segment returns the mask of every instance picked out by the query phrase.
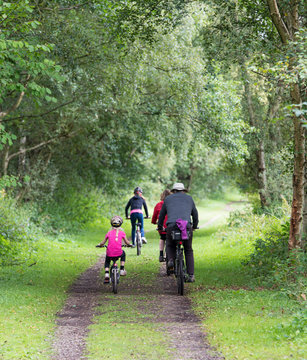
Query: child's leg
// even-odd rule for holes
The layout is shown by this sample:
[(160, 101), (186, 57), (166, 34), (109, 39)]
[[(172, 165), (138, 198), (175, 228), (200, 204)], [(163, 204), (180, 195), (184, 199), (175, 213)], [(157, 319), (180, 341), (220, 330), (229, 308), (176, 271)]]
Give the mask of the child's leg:
[(126, 255), (124, 250), (120, 258), (120, 274), (121, 276), (125, 276), (126, 274), (126, 270), (124, 268), (126, 256)]
[(105, 278), (104, 283), (109, 283), (109, 279), (110, 277), (109, 273), (110, 265), (110, 257), (106, 256), (105, 261)]

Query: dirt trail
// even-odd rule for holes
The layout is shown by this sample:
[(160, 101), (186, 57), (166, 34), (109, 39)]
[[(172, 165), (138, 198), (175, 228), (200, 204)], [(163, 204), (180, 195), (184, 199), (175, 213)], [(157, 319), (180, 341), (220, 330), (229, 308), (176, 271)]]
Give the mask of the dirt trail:
[[(161, 267), (154, 285), (136, 285), (132, 274), (120, 283), (120, 291), (118, 295), (118, 303), (113, 303), (120, 310), (122, 301), (128, 296), (134, 297), (136, 302), (140, 296), (149, 299), (148, 303), (142, 299), (142, 310), (145, 314), (154, 313), (155, 319), (148, 319), (158, 325), (172, 343), (169, 350), (170, 358), (177, 360), (195, 359), (212, 360), (224, 359), (209, 346), (206, 340), (206, 336), (199, 320), (191, 309), (190, 301), (187, 297), (177, 295), (176, 283), (173, 277), (166, 277), (165, 272), (165, 265)], [(110, 286), (103, 285), (99, 274), (104, 261), (104, 255), (95, 265), (82, 274), (72, 287), (69, 296), (63, 309), (58, 315), (54, 346), (55, 354), (52, 359), (59, 360), (71, 360), (86, 359), (84, 352), (86, 343), (87, 329), (95, 313), (95, 309), (110, 293)]]
[[(118, 303), (113, 303), (120, 310), (122, 297), (132, 296), (136, 301), (139, 296), (148, 298), (148, 303), (142, 300), (143, 312), (149, 314), (154, 312), (155, 319), (146, 321), (154, 321), (165, 335), (171, 341), (169, 356), (175, 360), (219, 360), (224, 358), (210, 347), (206, 339), (206, 335), (200, 321), (194, 313), (189, 300), (186, 296), (179, 296), (174, 278), (165, 276), (165, 265), (163, 265), (153, 285), (140, 285), (131, 273), (120, 285), (120, 290), (118, 296)], [(53, 346), (54, 350), (53, 360), (79, 360), (87, 358), (85, 353), (87, 330), (95, 314), (95, 310), (99, 304), (104, 302), (104, 298), (110, 294), (110, 287), (103, 285), (100, 274), (104, 261), (103, 255), (97, 263), (81, 275), (73, 285), (70, 290), (69, 296), (63, 309), (57, 316), (57, 327)], [(200, 228), (210, 225), (221, 216), (215, 216)], [(225, 210), (231, 211), (231, 203), (226, 205)], [(188, 284), (187, 288), (195, 284)]]

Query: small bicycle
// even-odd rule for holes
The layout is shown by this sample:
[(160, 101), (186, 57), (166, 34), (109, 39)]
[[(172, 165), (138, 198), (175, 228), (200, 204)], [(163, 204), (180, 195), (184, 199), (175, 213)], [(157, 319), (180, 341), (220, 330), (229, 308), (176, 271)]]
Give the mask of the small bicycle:
[[(112, 286), (112, 290), (114, 294), (117, 294), (118, 290), (118, 286), (120, 277), (120, 270), (117, 264), (117, 262), (120, 257), (113, 257), (111, 258), (112, 264), (110, 268), (110, 282)], [(107, 247), (106, 245), (100, 246), (96, 245), (96, 247)], [(127, 247), (124, 245), (122, 245), (122, 247)]]

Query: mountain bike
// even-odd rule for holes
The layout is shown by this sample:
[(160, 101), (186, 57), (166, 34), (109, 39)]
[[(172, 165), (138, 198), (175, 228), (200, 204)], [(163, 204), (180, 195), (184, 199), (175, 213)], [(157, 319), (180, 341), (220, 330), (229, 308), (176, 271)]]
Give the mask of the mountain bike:
[[(177, 280), (177, 288), (178, 294), (183, 295), (184, 293), (184, 283), (187, 279), (188, 276), (186, 270), (184, 259), (183, 250), (184, 252), (183, 241), (181, 235), (181, 231), (179, 230), (173, 230), (171, 234), (172, 234), (172, 237), (173, 241), (176, 241), (176, 253), (174, 261), (174, 274)], [(188, 237), (190, 235), (188, 230)]]

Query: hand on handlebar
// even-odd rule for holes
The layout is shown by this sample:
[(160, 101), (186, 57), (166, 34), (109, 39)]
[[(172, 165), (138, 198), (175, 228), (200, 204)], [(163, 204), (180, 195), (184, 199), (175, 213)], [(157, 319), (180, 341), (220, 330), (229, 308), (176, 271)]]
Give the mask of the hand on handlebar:
[(101, 248), (106, 247), (106, 245), (102, 245), (98, 244), (97, 246), (96, 244), (96, 248)]

